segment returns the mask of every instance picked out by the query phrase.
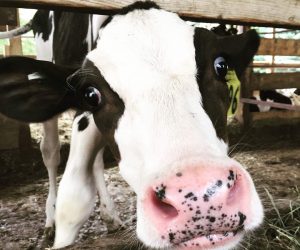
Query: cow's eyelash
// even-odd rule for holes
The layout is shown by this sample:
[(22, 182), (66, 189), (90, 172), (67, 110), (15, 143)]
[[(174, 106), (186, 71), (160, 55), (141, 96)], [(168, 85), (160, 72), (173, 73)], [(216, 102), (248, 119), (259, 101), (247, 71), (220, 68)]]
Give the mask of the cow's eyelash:
[(94, 71), (92, 71), (88, 69), (80, 69), (66, 79), (66, 83), (69, 90), (74, 91), (74, 92), (86, 83), (88, 82), (92, 83), (94, 78), (98, 76), (92, 72)]

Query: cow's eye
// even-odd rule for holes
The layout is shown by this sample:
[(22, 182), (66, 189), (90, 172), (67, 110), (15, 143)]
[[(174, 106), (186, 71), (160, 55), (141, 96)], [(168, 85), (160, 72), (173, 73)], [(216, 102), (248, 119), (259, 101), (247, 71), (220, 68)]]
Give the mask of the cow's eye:
[(93, 107), (96, 107), (100, 105), (101, 103), (101, 94), (98, 89), (97, 89), (94, 87), (87, 87), (85, 90), (84, 97), (87, 104)]
[(225, 79), (226, 75), (227, 75), (228, 67), (228, 66), (225, 59), (222, 57), (217, 57), (214, 62), (214, 68), (216, 73), (219, 78), (224, 79)]

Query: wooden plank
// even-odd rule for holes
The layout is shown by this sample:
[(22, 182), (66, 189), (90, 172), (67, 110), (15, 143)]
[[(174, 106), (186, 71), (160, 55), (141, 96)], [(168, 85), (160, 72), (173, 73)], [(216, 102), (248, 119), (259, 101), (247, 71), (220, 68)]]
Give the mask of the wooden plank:
[(0, 25), (11, 25), (16, 26), (17, 24), (17, 9), (15, 8), (0, 8)]
[(296, 64), (296, 63), (294, 64), (290, 63), (282, 64), (284, 63), (280, 64), (275, 64), (277, 63), (273, 64), (267, 63), (256, 62), (254, 63), (250, 66), (248, 67), (257, 68), (300, 68), (300, 63)]
[(261, 38), (261, 43), (259, 49), (257, 53), (259, 55), (274, 55), (272, 54), (279, 56), (300, 56), (300, 42), (299, 40), (289, 39), (271, 39), (263, 38), (262, 40)]
[(281, 109), (285, 110), (298, 111), (300, 112), (300, 106), (294, 106), (296, 105), (282, 103), (270, 101), (255, 100), (248, 98), (240, 98), (240, 102), (247, 104), (252, 104), (256, 105), (267, 106), (273, 108)]
[(300, 88), (300, 72), (297, 72), (293, 73), (283, 73), (265, 74), (267, 73), (261, 74), (253, 74), (251, 80), (251, 89), (254, 90), (269, 90), (273, 89), (292, 88)]
[[(287, 27), (300, 27), (300, 2), (296, 0), (229, 0), (225, 1), (221, 0), (200, 0), (202, 1), (188, 0), (183, 1), (177, 0), (155, 0), (163, 9), (179, 13), (182, 16), (192, 19), (215, 21), (223, 20), (227, 22), (242, 24), (257, 24), (266, 26)], [(65, 1), (57, 0), (0, 0), (0, 6), (11, 7), (44, 8), (56, 8), (94, 12), (102, 14), (114, 13), (117, 10), (136, 1), (134, 0), (63, 0)]]
[(300, 119), (300, 112), (296, 111), (270, 111), (268, 112), (255, 112), (251, 113), (252, 119), (254, 121), (260, 121), (270, 119), (274, 120), (279, 119), (286, 120), (289, 122), (293, 119)]
[[(9, 40), (10, 44), (9, 47), (9, 55), (23, 55), (22, 45), (22, 41), (20, 36), (13, 38)], [(16, 28), (16, 27), (13, 26), (9, 26), (9, 30)]]

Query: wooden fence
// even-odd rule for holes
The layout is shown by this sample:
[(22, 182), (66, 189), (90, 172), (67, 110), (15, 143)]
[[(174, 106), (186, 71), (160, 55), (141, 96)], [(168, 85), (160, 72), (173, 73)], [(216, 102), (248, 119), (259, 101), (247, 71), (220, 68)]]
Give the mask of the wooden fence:
[[(284, 73), (254, 73), (250, 70), (243, 84), (243, 89), (242, 98), (250, 98), (254, 90), (269, 90), (289, 88), (300, 88), (300, 72)], [(259, 50), (257, 54), (259, 55), (284, 56), (300, 56), (300, 43), (298, 40), (286, 39), (270, 39), (262, 38)], [(280, 119), (289, 122), (293, 119), (300, 119), (300, 111), (290, 111), (284, 110), (278, 111), (262, 112), (264, 113), (256, 112), (250, 113), (248, 104), (247, 103), (243, 110), (243, 119), (246, 125), (252, 124), (253, 121), (258, 121), (268, 119)], [(300, 63), (288, 64), (281, 64), (275, 63), (273, 59), (271, 63), (257, 63), (251, 67), (268, 68), (272, 71), (276, 68), (300, 68)]]
[[(0, 149), (9, 149), (18, 148), (24, 156), (30, 151), (31, 147), (31, 143), (30, 130), (28, 125), (14, 121), (10, 119), (4, 118), (6, 117), (0, 115)], [(22, 49), (21, 38), (17, 37), (9, 40), (9, 45), (5, 45), (4, 56), (17, 55), (22, 55)], [(7, 15), (7, 23), (2, 15), (1, 26), (2, 24), (2, 30), (13, 29), (17, 26), (10, 26), (14, 23), (10, 16), (11, 15)], [(8, 10), (12, 12), (10, 13), (16, 12), (16, 24), (19, 25), (18, 11), (16, 10)], [(0, 8), (0, 13), (5, 13), (6, 11)]]
[[(190, 19), (196, 19), (202, 21), (223, 21), (228, 23), (245, 24), (280, 27), (287, 27), (300, 28), (300, 2), (297, 0), (246, 0), (197, 0), (156, 0), (154, 1), (164, 9), (175, 12), (184, 17)], [(62, 9), (82, 11), (92, 12), (102, 14), (114, 13), (117, 10), (131, 3), (135, 2), (135, 0), (63, 0), (0, 0), (0, 6), (5, 7), (45, 8), (54, 9)]]

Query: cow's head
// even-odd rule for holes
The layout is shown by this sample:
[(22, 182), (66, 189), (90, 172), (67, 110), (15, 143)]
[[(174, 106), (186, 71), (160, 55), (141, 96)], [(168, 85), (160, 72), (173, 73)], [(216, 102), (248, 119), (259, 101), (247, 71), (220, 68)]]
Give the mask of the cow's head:
[(81, 69), (71, 73), (70, 70), (49, 63), (20, 58), (10, 58), (0, 61), (0, 68), (2, 80), (0, 90), (0, 111), (12, 117), (28, 121), (42, 121), (70, 107), (75, 107), (92, 112), (97, 126), (104, 136), (107, 144), (120, 156), (120, 173), (137, 194), (137, 234), (146, 245), (159, 248), (180, 246), (201, 249), (227, 249), (236, 245), (246, 231), (251, 230), (261, 223), (263, 215), (261, 203), (250, 176), (242, 166), (227, 155), (226, 132), (226, 115), (229, 103), (226, 75), (228, 68), (234, 69), (239, 76), (252, 59), (258, 47), (259, 39), (255, 31), (250, 31), (242, 35), (227, 37), (219, 37), (210, 31), (189, 26), (175, 14), (157, 8), (155, 4), (135, 4), (108, 20), (100, 31), (100, 38), (95, 49), (89, 53)]

